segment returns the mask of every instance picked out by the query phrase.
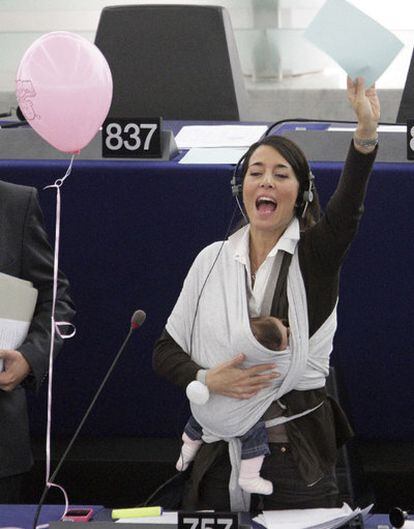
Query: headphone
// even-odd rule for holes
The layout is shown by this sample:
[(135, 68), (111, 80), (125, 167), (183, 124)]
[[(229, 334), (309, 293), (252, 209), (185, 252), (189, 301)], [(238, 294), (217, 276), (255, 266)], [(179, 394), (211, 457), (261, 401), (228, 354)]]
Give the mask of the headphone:
[(246, 152), (238, 161), (233, 171), (232, 176), (230, 183), (231, 184), (232, 196), (236, 198), (241, 198), (242, 192), (242, 187), (241, 166), (246, 158), (247, 154)]
[(404, 526), (405, 522), (407, 519), (409, 514), (413, 514), (410, 512), (404, 511), (401, 509), (397, 507), (393, 507), (389, 512), (389, 520), (392, 525), (392, 527), (400, 529)]
[(310, 203), (313, 202), (314, 198), (315, 184), (315, 178), (312, 172), (310, 171), (309, 170), (308, 177), (308, 189), (303, 192), (302, 201), (301, 205), (297, 207), (303, 207), (303, 210), (300, 217), (304, 218), (305, 214)]
[[(235, 198), (240, 208), (239, 199), (241, 198), (242, 194), (243, 181), (241, 173), (241, 168), (246, 158), (247, 154), (246, 152), (239, 160), (236, 165), (233, 171), (231, 180), (230, 182), (232, 194)], [(309, 204), (314, 200), (315, 182), (315, 178), (312, 172), (309, 170), (308, 177), (308, 189), (303, 192), (301, 205), (300, 203), (296, 206), (303, 209), (301, 216), (303, 218), (305, 214)], [(244, 217), (244, 213), (242, 210), (243, 215)]]
[(303, 203), (307, 203), (306, 202), (310, 203), (313, 201), (314, 197), (314, 193), (315, 183), (314, 185), (315, 178), (311, 170), (308, 174), (308, 185), (309, 183), (308, 189), (304, 191), (302, 201), (303, 199)]

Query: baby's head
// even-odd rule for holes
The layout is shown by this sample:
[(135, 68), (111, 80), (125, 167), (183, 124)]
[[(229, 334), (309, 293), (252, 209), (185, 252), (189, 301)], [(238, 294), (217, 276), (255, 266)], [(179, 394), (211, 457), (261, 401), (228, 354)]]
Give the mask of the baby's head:
[(251, 318), (250, 321), (252, 332), (256, 339), (265, 347), (271, 350), (277, 351), (281, 351), (286, 349), (288, 345), (289, 329), (286, 321), (272, 316), (261, 316), (263, 317)]

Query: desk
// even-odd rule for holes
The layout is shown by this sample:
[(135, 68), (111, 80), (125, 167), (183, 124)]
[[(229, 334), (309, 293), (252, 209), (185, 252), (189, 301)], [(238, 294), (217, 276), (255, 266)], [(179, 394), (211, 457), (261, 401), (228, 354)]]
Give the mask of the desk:
[[(37, 505), (0, 505), (0, 528), (8, 526), (17, 526), (21, 529), (32, 529), (33, 521)], [(45, 523), (59, 520), (63, 512), (63, 506), (59, 505), (46, 505), (43, 506), (39, 523)], [(372, 515), (365, 518), (365, 529), (377, 529), (379, 525), (387, 525), (391, 529), (389, 522), (388, 516), (384, 515)], [(100, 506), (93, 506), (95, 513), (93, 521), (111, 521), (111, 511)]]
[[(37, 505), (10, 505), (0, 504), (0, 529), (3, 527), (17, 527), (20, 529), (32, 529), (35, 513), (36, 513)], [(61, 505), (44, 505), (42, 508), (38, 524), (42, 524), (59, 520), (64, 512), (64, 507)], [(93, 506), (94, 512), (98, 513), (103, 510), (103, 506)]]
[[(75, 161), (72, 173), (62, 188), (62, 218), (61, 267), (69, 277), (78, 312), (76, 337), (67, 342), (56, 363), (54, 409), (54, 435), (72, 434), (128, 330), (130, 316), (139, 307), (146, 311), (148, 320), (129, 345), (83, 430), (82, 435), (97, 436), (177, 437), (187, 415), (182, 406), (183, 394), (153, 374), (151, 364), (151, 351), (177, 298), (183, 279), (195, 255), (206, 245), (223, 237), (234, 206), (230, 188), (231, 165), (203, 166), (180, 165), (176, 162)], [(413, 223), (414, 171), (410, 164), (378, 163), (371, 180), (363, 222), (343, 269), (339, 310), (339, 323), (333, 359), (347, 390), (347, 410), (361, 439), (414, 440), (414, 421), (407, 417), (413, 406), (412, 381), (414, 370), (414, 303), (414, 253), (412, 241)], [(0, 178), (17, 183), (37, 186), (49, 231), (54, 232), (55, 191), (41, 189), (63, 175), (68, 165), (66, 161), (15, 161), (1, 160)], [(341, 167), (340, 163), (311, 163), (323, 205), (334, 190)], [(30, 400), (33, 435), (44, 436), (45, 408), (45, 391), (43, 387), (40, 398)]]

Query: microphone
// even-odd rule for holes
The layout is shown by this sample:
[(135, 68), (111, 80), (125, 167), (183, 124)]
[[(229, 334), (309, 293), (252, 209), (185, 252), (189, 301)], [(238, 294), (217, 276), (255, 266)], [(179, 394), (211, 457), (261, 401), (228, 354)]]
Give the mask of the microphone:
[(146, 314), (143, 310), (139, 310), (135, 311), (130, 320), (130, 327), (128, 333), (110, 366), (91, 402), (88, 408), (82, 418), (77, 428), (60, 459), (54, 471), (46, 484), (37, 507), (33, 524), (33, 529), (36, 529), (37, 524), (41, 509), (49, 489), (49, 483), (53, 483), (55, 478), (79, 434), (81, 429), (95, 404), (101, 392), (117, 363), (129, 340), (133, 332), (142, 326), (146, 318)]
[(139, 309), (140, 310), (135, 311), (131, 319), (131, 328), (132, 330), (136, 330), (141, 327), (144, 322), (146, 318), (146, 314), (143, 310)]
[(403, 527), (407, 518), (408, 518), (408, 514), (412, 514), (397, 507), (393, 507), (389, 512), (389, 520), (392, 526), (393, 527), (399, 529)]

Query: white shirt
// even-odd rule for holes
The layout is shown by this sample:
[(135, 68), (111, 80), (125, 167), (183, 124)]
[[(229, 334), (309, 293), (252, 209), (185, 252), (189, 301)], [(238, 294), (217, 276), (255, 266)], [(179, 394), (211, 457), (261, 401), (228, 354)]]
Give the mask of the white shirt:
[(255, 317), (269, 315), (270, 311), (270, 306), (265, 306), (264, 301), (265, 295), (273, 265), (276, 259), (276, 272), (272, 279), (275, 285), (269, 285), (270, 291), (274, 291), (277, 282), (283, 255), (279, 249), (293, 254), (300, 237), (300, 230), (298, 218), (294, 217), (283, 234), (275, 245), (271, 250), (264, 261), (257, 270), (253, 288), (251, 278), (251, 268), (249, 254), (249, 244), (250, 226), (248, 225), (238, 231), (229, 238), (229, 242), (234, 249), (234, 259), (244, 265), (246, 271), (248, 306), (250, 317)]

